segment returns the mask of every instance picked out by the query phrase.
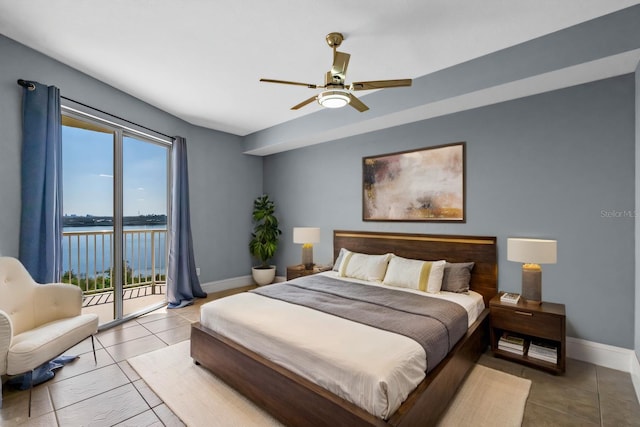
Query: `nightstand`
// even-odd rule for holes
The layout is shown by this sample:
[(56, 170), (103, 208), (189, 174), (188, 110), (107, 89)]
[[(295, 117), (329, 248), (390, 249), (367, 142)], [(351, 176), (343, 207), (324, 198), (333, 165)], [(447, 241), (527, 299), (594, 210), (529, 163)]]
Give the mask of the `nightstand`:
[(290, 266), (287, 267), (287, 272), (286, 277), (287, 281), (300, 277), (311, 275), (330, 270), (332, 266), (314, 265), (313, 269), (308, 269), (310, 270), (305, 269), (303, 263), (298, 265)]
[[(501, 303), (499, 294), (490, 300), (490, 336), (492, 353), (496, 356), (548, 371), (552, 373), (559, 374), (565, 372), (566, 356), (566, 317), (564, 304), (545, 302), (540, 304), (527, 302), (520, 299), (517, 304)], [(528, 352), (532, 341), (556, 348), (557, 356), (557, 362), (555, 363), (530, 356)], [(523, 355), (503, 350), (498, 347), (499, 340), (505, 333), (523, 338), (525, 342)]]

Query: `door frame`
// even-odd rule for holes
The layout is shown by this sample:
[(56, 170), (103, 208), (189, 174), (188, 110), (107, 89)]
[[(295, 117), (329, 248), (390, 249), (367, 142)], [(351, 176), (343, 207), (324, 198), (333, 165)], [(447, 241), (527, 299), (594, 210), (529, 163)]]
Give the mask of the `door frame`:
[(114, 319), (99, 326), (100, 330), (107, 329), (167, 305), (166, 301), (148, 306), (138, 311), (124, 315), (123, 286), (123, 276), (124, 268), (122, 256), (124, 252), (124, 238), (123, 215), (124, 202), (123, 197), (123, 142), (125, 137), (130, 137), (167, 147), (167, 208), (167, 236), (165, 240), (165, 263), (168, 275), (168, 254), (170, 242), (171, 210), (172, 157), (172, 147), (173, 139), (158, 135), (153, 135), (148, 130), (143, 131), (129, 124), (125, 125), (120, 118), (106, 118), (104, 112), (89, 113), (83, 108), (76, 107), (74, 102), (64, 100), (61, 106), (61, 114), (90, 124), (94, 123), (99, 126), (113, 131), (114, 138), (113, 145), (114, 152), (113, 165), (113, 236), (112, 240), (113, 254), (112, 262), (114, 270), (112, 281), (114, 289)]

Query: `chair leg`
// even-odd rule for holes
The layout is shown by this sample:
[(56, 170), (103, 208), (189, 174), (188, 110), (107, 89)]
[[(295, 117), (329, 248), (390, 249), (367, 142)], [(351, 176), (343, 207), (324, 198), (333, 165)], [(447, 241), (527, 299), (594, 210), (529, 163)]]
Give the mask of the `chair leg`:
[(33, 377), (34, 371), (33, 368), (29, 374), (30, 378), (29, 379), (29, 395), (28, 412), (28, 416), (30, 419), (31, 413), (32, 391), (33, 389)]
[(97, 365), (97, 361), (96, 352), (95, 348), (94, 335), (91, 335), (92, 347), (93, 351), (94, 359), (95, 364)]

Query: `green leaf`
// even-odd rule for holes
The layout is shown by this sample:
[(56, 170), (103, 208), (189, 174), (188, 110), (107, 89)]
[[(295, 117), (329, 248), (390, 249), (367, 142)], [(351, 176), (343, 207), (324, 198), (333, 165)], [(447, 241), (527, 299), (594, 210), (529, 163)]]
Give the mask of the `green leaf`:
[(275, 203), (269, 199), (268, 195), (264, 194), (254, 199), (252, 217), (254, 224), (254, 229), (249, 244), (249, 248), (250, 254), (262, 262), (262, 266), (268, 266), (267, 262), (274, 256), (278, 246), (278, 237), (283, 233), (279, 228), (279, 222), (275, 214)]

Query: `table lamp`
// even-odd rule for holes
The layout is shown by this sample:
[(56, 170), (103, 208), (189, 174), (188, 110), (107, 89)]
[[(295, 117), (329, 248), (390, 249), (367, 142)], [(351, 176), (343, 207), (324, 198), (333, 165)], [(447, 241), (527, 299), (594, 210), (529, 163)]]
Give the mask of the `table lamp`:
[(307, 271), (308, 270), (312, 269), (314, 265), (313, 260), (313, 243), (316, 243), (320, 241), (320, 228), (310, 227), (293, 227), (293, 242), (295, 243), (302, 244), (302, 263)]
[(508, 260), (523, 263), (522, 270), (522, 297), (529, 302), (541, 304), (541, 269), (540, 264), (555, 264), (557, 259), (557, 240), (549, 240), (522, 238), (508, 238), (507, 247), (507, 256)]

